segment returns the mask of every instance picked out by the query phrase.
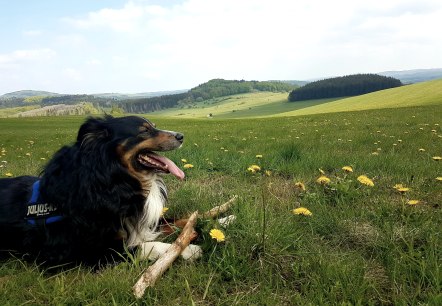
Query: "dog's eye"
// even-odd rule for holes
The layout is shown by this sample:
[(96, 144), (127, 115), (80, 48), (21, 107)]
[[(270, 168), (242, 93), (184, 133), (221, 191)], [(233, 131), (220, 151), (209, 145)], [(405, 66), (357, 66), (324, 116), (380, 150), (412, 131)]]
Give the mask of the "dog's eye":
[(148, 132), (148, 128), (144, 126), (142, 126), (139, 128), (139, 132), (141, 133), (145, 133)]

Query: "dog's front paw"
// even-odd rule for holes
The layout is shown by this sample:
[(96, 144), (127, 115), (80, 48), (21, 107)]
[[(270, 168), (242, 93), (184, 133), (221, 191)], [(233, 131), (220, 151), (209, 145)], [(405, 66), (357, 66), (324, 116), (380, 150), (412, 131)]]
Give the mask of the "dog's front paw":
[(202, 248), (199, 246), (190, 244), (189, 246), (185, 248), (181, 255), (184, 260), (188, 260), (192, 261), (197, 259), (201, 257), (202, 255)]

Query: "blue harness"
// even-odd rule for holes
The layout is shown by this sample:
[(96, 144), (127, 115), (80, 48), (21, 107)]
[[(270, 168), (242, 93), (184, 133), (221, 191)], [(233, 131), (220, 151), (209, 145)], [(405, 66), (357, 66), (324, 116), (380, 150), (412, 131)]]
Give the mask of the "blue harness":
[(62, 216), (57, 214), (58, 208), (50, 204), (44, 202), (41, 198), (39, 190), (40, 188), (40, 182), (38, 179), (33, 185), (32, 193), (31, 198), (27, 205), (27, 210), (25, 218), (29, 224), (36, 225), (44, 225), (49, 224), (60, 221), (64, 218)]

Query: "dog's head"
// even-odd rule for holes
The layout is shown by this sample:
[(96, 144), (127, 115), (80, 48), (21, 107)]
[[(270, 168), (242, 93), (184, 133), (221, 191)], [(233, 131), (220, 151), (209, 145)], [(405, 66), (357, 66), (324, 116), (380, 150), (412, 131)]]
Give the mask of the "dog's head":
[(157, 129), (153, 123), (143, 118), (135, 116), (116, 118), (107, 115), (103, 118), (89, 118), (81, 127), (78, 133), (77, 140), (77, 144), (83, 152), (85, 152), (96, 149), (104, 144), (107, 149), (113, 150), (122, 165), (133, 175), (137, 177), (153, 172), (170, 173), (180, 179), (184, 179), (184, 173), (169, 159), (154, 152), (174, 150), (178, 148), (182, 145), (184, 138), (183, 134), (176, 132)]

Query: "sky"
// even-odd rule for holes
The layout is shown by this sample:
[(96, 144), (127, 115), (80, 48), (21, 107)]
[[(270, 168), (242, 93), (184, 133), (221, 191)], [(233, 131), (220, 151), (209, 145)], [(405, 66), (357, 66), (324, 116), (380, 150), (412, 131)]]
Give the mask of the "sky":
[(66, 94), (115, 93), (134, 93), (189, 89), (214, 78), (256, 80), (306, 80), (351, 74), (414, 69), (442, 68), (442, 1), (438, 0), (266, 0), (184, 0), (180, 1), (138, 0), (0, 0), (0, 94), (21, 90), (42, 90)]

